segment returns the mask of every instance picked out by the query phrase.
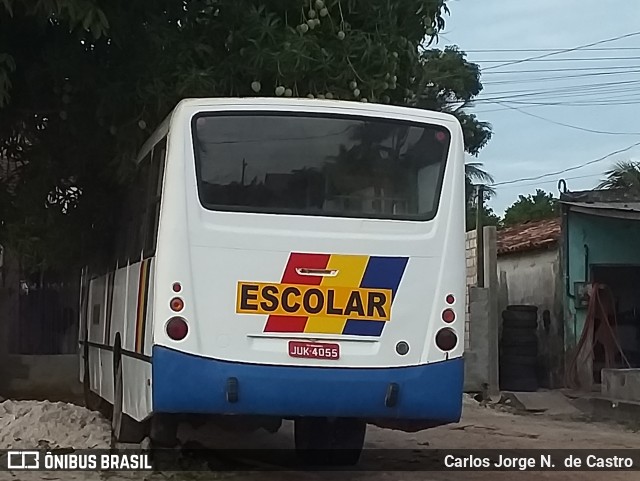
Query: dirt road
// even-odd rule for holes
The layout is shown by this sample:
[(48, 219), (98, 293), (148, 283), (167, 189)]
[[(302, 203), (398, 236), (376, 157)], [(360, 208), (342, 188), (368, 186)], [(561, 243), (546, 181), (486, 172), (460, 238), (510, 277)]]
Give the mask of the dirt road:
[[(240, 480), (287, 481), (343, 480), (394, 481), (430, 480), (437, 481), (471, 480), (486, 481), (519, 479), (526, 480), (583, 481), (634, 481), (640, 478), (639, 472), (501, 472), (432, 472), (400, 471), (403, 465), (421, 456), (417, 449), (537, 449), (548, 448), (569, 449), (588, 448), (593, 449), (640, 448), (640, 434), (609, 424), (593, 423), (582, 420), (568, 419), (558, 420), (545, 415), (519, 415), (484, 406), (467, 399), (462, 420), (459, 424), (412, 434), (369, 428), (366, 441), (366, 448), (390, 450), (372, 452), (363, 456), (362, 463), (356, 471), (346, 472), (217, 472), (169, 473), (121, 473), (109, 475), (102, 473), (71, 473), (65, 472), (43, 473), (0, 473), (0, 481), (11, 480), (108, 480), (115, 481), (201, 480), (235, 478)], [(287, 424), (276, 434), (237, 435), (222, 433), (212, 436), (210, 431), (182, 433), (193, 439), (199, 438), (212, 448), (219, 447), (289, 448), (292, 444), (291, 426)]]

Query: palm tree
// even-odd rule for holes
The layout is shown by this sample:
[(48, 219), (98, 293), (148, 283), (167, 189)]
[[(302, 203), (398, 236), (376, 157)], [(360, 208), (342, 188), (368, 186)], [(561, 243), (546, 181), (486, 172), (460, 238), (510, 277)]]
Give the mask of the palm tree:
[(598, 188), (603, 189), (623, 189), (629, 192), (640, 194), (640, 162), (628, 161), (622, 161), (615, 164), (614, 168), (605, 173), (607, 178), (598, 185)]
[[(482, 163), (473, 162), (465, 164), (465, 195), (467, 207), (470, 207), (473, 202), (475, 196), (478, 183), (485, 184), (490, 184), (494, 182), (493, 178), (489, 173), (482, 169)], [(485, 194), (489, 197), (494, 196), (496, 193), (492, 187), (485, 186)]]

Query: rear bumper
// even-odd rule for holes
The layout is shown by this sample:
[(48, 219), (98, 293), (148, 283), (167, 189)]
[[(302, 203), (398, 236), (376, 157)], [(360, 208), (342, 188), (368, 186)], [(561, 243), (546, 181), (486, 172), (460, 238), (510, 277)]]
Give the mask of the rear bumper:
[[(158, 413), (267, 415), (283, 417), (312, 416), (347, 417), (425, 421), (441, 424), (459, 421), (462, 406), (463, 368), (462, 358), (425, 365), (395, 368), (328, 368), (258, 365), (223, 361), (187, 354), (154, 345), (152, 360), (153, 412)], [(237, 378), (238, 394), (237, 401), (233, 403), (227, 401), (227, 382), (229, 378)], [(397, 401), (391, 408), (384, 405), (390, 383), (399, 385)]]

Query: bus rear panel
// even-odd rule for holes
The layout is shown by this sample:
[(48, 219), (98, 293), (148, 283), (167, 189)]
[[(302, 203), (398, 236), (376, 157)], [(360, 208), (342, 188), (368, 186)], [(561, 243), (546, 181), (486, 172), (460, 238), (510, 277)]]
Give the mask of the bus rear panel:
[(339, 102), (253, 99), (249, 101), (191, 100), (181, 103), (172, 115), (154, 271), (152, 374), (152, 413), (260, 415), (284, 418), (311, 417), (351, 417), (389, 424), (435, 425), (456, 422), (461, 416), (465, 293), (463, 141), (459, 124), (450, 116), (422, 110)]

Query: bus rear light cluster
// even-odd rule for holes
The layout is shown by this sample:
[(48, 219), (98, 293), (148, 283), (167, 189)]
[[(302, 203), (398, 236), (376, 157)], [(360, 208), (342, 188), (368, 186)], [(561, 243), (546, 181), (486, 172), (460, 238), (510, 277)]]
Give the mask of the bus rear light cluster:
[(175, 312), (179, 312), (183, 310), (184, 306), (184, 302), (181, 298), (175, 297), (170, 302), (170, 306), (171, 310)]
[(456, 316), (454, 311), (451, 309), (445, 309), (442, 313), (442, 320), (447, 323), (451, 323), (455, 320)]
[(445, 352), (453, 350), (456, 346), (458, 342), (457, 336), (453, 329), (447, 328), (442, 328), (436, 335), (435, 341), (438, 348)]
[(179, 317), (173, 317), (167, 322), (166, 326), (166, 330), (167, 334), (172, 340), (177, 341), (181, 341), (187, 336), (188, 332), (188, 324), (183, 318)]

